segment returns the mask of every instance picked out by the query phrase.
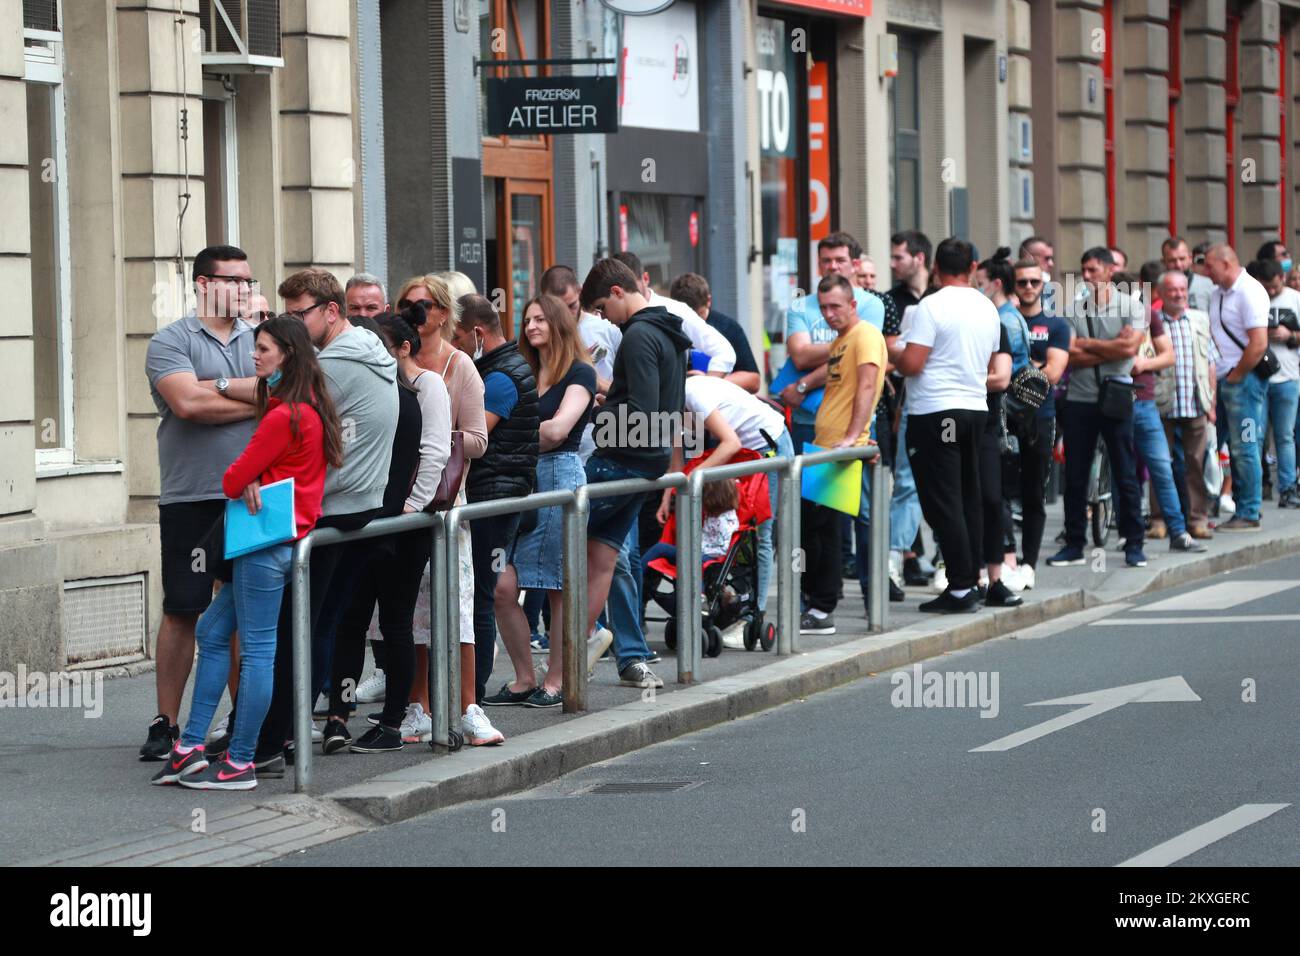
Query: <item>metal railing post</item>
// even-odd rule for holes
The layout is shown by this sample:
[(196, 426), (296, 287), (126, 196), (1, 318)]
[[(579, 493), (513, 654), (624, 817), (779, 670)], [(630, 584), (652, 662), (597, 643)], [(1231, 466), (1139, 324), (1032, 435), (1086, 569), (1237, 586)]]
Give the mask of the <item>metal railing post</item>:
[(449, 708), (438, 706), (433, 702), (448, 700), (450, 652), (456, 651), (458, 660), (458, 626), (456, 630), (457, 644), (450, 644), (450, 636), (453, 632), (449, 620), (449, 605), (447, 587), (446, 529), (439, 516), (430, 527), (429, 603), (430, 609), (430, 639), (428, 653), (428, 685), (430, 690), (433, 750), (443, 756), (449, 751), (451, 722)]
[(678, 683), (687, 684), (695, 682), (698, 678), (701, 660), (702, 605), (700, 598), (701, 531), (700, 502), (704, 476), (703, 471), (698, 470), (691, 474), (686, 486), (678, 489), (675, 509), (676, 525), (676, 648), (678, 667)]
[(870, 512), (868, 558), (869, 593), (868, 602), (868, 623), (870, 632), (882, 632), (887, 628), (888, 600), (889, 506), (891, 495), (892, 476), (890, 470), (884, 466), (881, 456), (877, 455), (875, 459), (863, 466), (871, 469), (869, 508)]
[(563, 601), (563, 713), (576, 713), (586, 709), (588, 686), (587, 661), (588, 583), (587, 576), (586, 529), (589, 506), (586, 485), (575, 488), (573, 500), (564, 506)]
[(779, 542), (775, 556), (778, 566), (778, 594), (777, 655), (789, 655), (799, 650), (800, 591), (803, 557), (801, 549), (801, 489), (802, 455), (792, 456), (781, 473), (778, 494), (779, 510), (777, 527)]
[(443, 651), (446, 655), (448, 682), (443, 708), (447, 715), (449, 731), (456, 731), (462, 711), (460, 696), (462, 677), (461, 671), (460, 630), (461, 595), (460, 590), (460, 536), (468, 532), (460, 527), (461, 506), (455, 506), (444, 513), (446, 566), (445, 578), (446, 596), (442, 606), (447, 621), (448, 639)]
[(312, 540), (310, 534), (295, 542), (291, 569), (292, 581), (292, 645), (293, 661), (295, 768), (295, 792), (306, 792), (311, 784), (312, 756), (312, 707), (311, 692), (312, 650), (310, 586), (310, 560), (312, 549)]

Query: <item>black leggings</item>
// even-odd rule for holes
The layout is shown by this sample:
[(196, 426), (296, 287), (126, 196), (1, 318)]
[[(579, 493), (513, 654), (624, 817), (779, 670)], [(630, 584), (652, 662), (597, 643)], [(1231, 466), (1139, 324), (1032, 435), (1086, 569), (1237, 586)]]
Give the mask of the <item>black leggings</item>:
[(1003, 559), (1002, 492), (1002, 461), (1000, 435), (1000, 416), (990, 411), (980, 441), (979, 461), (982, 516), (982, 533), (980, 548), (983, 564), (1000, 564)]
[(1023, 563), (1033, 566), (1037, 566), (1046, 519), (1045, 500), (1047, 482), (1050, 470), (1054, 435), (1054, 418), (1039, 418), (1035, 420), (1036, 442), (1032, 447), (1022, 438), (1019, 459), (1020, 498), (1022, 518), (1021, 541)]
[(394, 728), (399, 727), (404, 716), (414, 679), (414, 652), (413, 615), (425, 564), (429, 559), (429, 535), (421, 531), (397, 536), (387, 541), (362, 572), (337, 632), (333, 662), (330, 699), (330, 714), (346, 714), (345, 689), (354, 693), (364, 665), (365, 638), (377, 602), (379, 609), (379, 626), (383, 636), (386, 691), (381, 723)]

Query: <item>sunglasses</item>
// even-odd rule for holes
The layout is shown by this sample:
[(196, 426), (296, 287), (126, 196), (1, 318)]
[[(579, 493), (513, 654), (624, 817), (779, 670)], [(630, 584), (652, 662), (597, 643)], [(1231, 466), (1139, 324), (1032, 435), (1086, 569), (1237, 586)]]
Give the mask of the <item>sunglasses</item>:
[(1039, 279), (1036, 280), (1032, 279), (1017, 279), (1015, 283), (1017, 287), (1036, 287), (1042, 285), (1043, 280)]
[(435, 305), (434, 301), (430, 299), (411, 300), (404, 298), (398, 301), (398, 309), (406, 309), (417, 303), (423, 306), (426, 312), (430, 311)]

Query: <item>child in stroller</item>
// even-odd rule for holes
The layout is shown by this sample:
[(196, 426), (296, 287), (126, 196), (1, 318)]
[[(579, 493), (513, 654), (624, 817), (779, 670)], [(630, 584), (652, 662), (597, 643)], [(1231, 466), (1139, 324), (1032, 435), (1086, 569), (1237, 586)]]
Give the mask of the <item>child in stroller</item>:
[[(775, 625), (765, 623), (757, 597), (757, 526), (771, 517), (767, 474), (758, 474), (739, 479), (708, 482), (704, 486), (701, 508), (705, 520), (702, 535), (703, 632), (706, 638), (704, 650), (712, 658), (722, 653), (722, 630), (741, 620), (745, 621), (744, 644), (748, 651), (760, 646), (769, 651), (775, 642)], [(643, 554), (643, 592), (645, 601), (652, 600), (669, 615), (664, 635), (668, 648), (676, 647), (676, 587), (661, 592), (660, 582), (676, 583), (675, 516), (670, 515), (660, 541)], [(756, 459), (758, 454), (744, 450), (732, 458), (733, 462)], [(685, 472), (691, 471), (698, 458), (687, 464)]]

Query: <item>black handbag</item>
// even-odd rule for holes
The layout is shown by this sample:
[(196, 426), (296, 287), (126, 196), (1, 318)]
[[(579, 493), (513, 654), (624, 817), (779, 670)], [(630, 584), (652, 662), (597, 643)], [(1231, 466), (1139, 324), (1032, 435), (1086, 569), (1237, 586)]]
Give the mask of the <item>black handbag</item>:
[[(1281, 369), (1280, 362), (1270, 344), (1259, 361), (1251, 371), (1266, 382)], [(1246, 347), (1227, 327), (1222, 321), (1220, 303), (1220, 326), (1224, 332), (1244, 354)]]
[[(1137, 387), (1132, 381), (1124, 381), (1116, 377), (1101, 378), (1099, 366), (1092, 366), (1098, 389), (1098, 403), (1102, 416), (1114, 420), (1123, 421), (1132, 418)], [(1084, 311), (1090, 338), (1096, 338), (1092, 322), (1092, 317)]]

